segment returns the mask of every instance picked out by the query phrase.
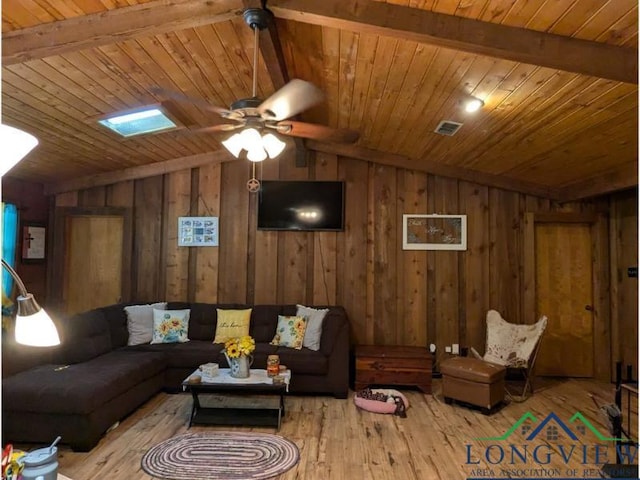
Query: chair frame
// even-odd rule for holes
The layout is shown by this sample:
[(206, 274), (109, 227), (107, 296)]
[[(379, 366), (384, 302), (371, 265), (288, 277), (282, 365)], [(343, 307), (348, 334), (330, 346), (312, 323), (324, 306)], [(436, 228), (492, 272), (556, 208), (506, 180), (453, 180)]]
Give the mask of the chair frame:
[[(532, 352), (527, 362), (526, 366), (520, 367), (514, 367), (503, 365), (507, 369), (507, 373), (510, 371), (516, 371), (521, 372), (524, 378), (524, 385), (521, 391), (513, 392), (509, 390), (507, 379), (505, 377), (505, 394), (513, 401), (517, 403), (525, 402), (534, 392), (533, 384), (534, 376), (534, 370), (537, 357), (546, 328), (546, 326), (540, 335)], [(483, 356), (480, 355), (475, 348), (471, 347), (470, 351), (475, 358), (485, 361)], [(543, 315), (539, 321), (544, 317)]]

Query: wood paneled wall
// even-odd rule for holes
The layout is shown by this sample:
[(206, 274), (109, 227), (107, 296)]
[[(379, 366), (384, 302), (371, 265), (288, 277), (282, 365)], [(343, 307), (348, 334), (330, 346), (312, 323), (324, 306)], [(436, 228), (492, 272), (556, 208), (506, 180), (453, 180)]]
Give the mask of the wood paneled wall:
[[(250, 164), (240, 161), (203, 167), (102, 187), (58, 195), (56, 204), (131, 206), (134, 211), (132, 298), (139, 301), (188, 299), (206, 302), (340, 304), (347, 309), (352, 325), (352, 337), (355, 344), (401, 344), (426, 346), (434, 342), (441, 353), (448, 344), (483, 347), (486, 311), (493, 307), (514, 323), (539, 317), (525, 311), (525, 282), (523, 277), (525, 212), (607, 212), (608, 199), (558, 205), (548, 200), (480, 185), (323, 153), (312, 154), (308, 167), (296, 169), (292, 151), (276, 162), (268, 161), (258, 166), (257, 176), (266, 179), (307, 179), (342, 180), (346, 183), (345, 232), (291, 232), (257, 231), (255, 197), (244, 188), (250, 176)], [(402, 213), (467, 214), (468, 224), (468, 251), (402, 251)], [(220, 217), (220, 247), (178, 248), (176, 238), (178, 215), (211, 215)]]
[(611, 267), (612, 356), (614, 365), (616, 361), (622, 362), (624, 366), (632, 365), (634, 378), (638, 379), (638, 278), (629, 277), (628, 268), (638, 268), (638, 189), (631, 189), (611, 196), (610, 223)]

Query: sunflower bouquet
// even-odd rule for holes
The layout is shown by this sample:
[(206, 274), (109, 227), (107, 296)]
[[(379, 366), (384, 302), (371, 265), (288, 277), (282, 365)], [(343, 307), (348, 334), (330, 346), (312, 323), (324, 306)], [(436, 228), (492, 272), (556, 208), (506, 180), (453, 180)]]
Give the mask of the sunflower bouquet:
[(255, 349), (255, 341), (250, 335), (246, 335), (241, 337), (235, 338), (231, 338), (226, 341), (224, 347), (224, 353), (230, 358), (237, 358), (243, 355), (250, 355)]

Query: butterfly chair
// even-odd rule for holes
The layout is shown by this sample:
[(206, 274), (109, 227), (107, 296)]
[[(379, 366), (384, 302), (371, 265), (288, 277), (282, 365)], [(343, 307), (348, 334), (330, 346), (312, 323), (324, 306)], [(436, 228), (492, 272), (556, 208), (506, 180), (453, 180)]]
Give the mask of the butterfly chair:
[(542, 316), (534, 325), (513, 324), (506, 321), (501, 317), (500, 313), (494, 310), (489, 310), (487, 314), (486, 345), (484, 356), (481, 356), (472, 346), (471, 351), (472, 355), (479, 359), (506, 367), (510, 371), (517, 370), (524, 379), (524, 385), (521, 391), (515, 392), (506, 387), (506, 394), (515, 401), (525, 401), (533, 392), (533, 370), (540, 345), (541, 338), (547, 325), (547, 316)]

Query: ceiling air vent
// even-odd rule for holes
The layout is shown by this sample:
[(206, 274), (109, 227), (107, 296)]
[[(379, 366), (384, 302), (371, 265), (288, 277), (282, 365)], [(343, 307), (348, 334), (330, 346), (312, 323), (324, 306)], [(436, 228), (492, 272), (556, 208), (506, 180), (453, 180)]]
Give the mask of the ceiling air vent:
[(463, 124), (457, 122), (444, 120), (439, 123), (434, 132), (441, 135), (452, 136), (458, 131)]

